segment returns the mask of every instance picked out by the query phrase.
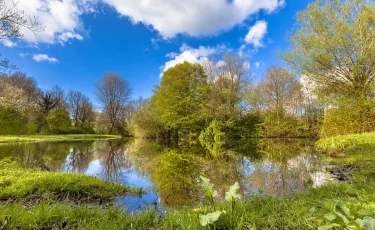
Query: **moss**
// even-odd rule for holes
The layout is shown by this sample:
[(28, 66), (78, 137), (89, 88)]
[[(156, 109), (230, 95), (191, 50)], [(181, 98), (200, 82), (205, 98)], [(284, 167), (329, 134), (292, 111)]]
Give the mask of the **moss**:
[(48, 172), (37, 170), (30, 170), (20, 167), (14, 163), (5, 160), (0, 162), (0, 200), (32, 200), (47, 197), (60, 200), (69, 198), (70, 199), (90, 200), (103, 199), (109, 199), (122, 194), (133, 193), (141, 193), (140, 189), (132, 189), (126, 186), (107, 182), (88, 176), (69, 173)]
[(0, 135), (0, 143), (24, 142), (35, 142), (56, 141), (76, 141), (87, 140), (106, 139), (116, 139), (121, 138), (121, 136), (115, 135), (108, 135), (86, 134), (77, 134), (71, 135), (73, 134), (69, 135), (22, 135), (18, 136)]

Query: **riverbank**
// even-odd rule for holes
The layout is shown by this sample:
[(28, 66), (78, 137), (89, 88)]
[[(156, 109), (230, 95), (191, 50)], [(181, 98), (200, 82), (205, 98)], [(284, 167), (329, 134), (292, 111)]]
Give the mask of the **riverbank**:
[(89, 140), (110, 139), (117, 139), (122, 137), (118, 135), (110, 135), (88, 134), (69, 134), (67, 135), (22, 135), (18, 136), (4, 135), (0, 135), (0, 143), (5, 143), (26, 142), (39, 142), (58, 141), (78, 141)]
[[(359, 218), (363, 218), (357, 212), (361, 210), (367, 210), (366, 216), (375, 217), (375, 159), (375, 145), (372, 141), (372, 134), (363, 134), (361, 135), (351, 135), (319, 140), (317, 144), (330, 167), (327, 171), (336, 172), (344, 168), (348, 179), (336, 182), (312, 189), (305, 193), (292, 194), (282, 198), (264, 197), (255, 195), (249, 200), (242, 199), (237, 201), (234, 207), (229, 203), (218, 203), (215, 208), (203, 205), (194, 209), (188, 208), (167, 212), (162, 218), (155, 210), (151, 210), (132, 214), (123, 212), (121, 208), (96, 205), (81, 204), (77, 205), (54, 198), (41, 201), (34, 205), (24, 206), (22, 202), (25, 198), (10, 204), (0, 204), (0, 228), (9, 229), (141, 229), (210, 229), (201, 225), (199, 216), (215, 211), (225, 210), (226, 214), (222, 214), (211, 228), (224, 229), (315, 229), (330, 222), (321, 220), (317, 221), (310, 221), (304, 215), (315, 207), (315, 215), (331, 213), (336, 199), (347, 206), (352, 214)], [(337, 152), (344, 154), (343, 158), (336, 158), (324, 153)], [(88, 192), (97, 187), (88, 182), (87, 186), (81, 190)], [(1, 184), (2, 190), (7, 190), (9, 186), (6, 182)], [(77, 189), (80, 190), (80, 183), (76, 183)], [(343, 145), (337, 143), (350, 143)]]

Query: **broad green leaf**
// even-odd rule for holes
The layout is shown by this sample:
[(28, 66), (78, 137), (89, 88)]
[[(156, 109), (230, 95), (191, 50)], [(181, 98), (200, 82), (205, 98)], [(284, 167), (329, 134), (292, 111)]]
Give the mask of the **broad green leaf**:
[(316, 217), (312, 217), (312, 215), (315, 211), (315, 208), (314, 207), (309, 210), (309, 211), (304, 214), (304, 218), (309, 219), (314, 218)]
[(367, 217), (363, 218), (364, 225), (364, 229), (369, 230), (375, 230), (375, 219), (371, 217)]
[(333, 221), (338, 217), (337, 214), (333, 213), (330, 213), (326, 214), (322, 217), (325, 217), (323, 218), (331, 222)]
[(347, 218), (353, 220), (354, 218), (350, 213), (350, 211), (345, 205), (338, 201), (335, 201), (335, 204), (334, 209), (336, 213), (340, 213), (346, 217)]
[(317, 229), (320, 230), (326, 230), (331, 229), (335, 227), (341, 227), (341, 225), (333, 223), (333, 224), (321, 226)]
[(375, 213), (373, 212), (375, 211), (365, 210), (360, 210), (356, 213), (360, 216), (369, 216)]
[(225, 196), (226, 201), (232, 202), (231, 201), (241, 198), (240, 197), (240, 191), (239, 193), (240, 186), (238, 182), (235, 182), (234, 185), (232, 185), (226, 193)]
[(210, 179), (206, 178), (207, 177), (200, 176), (201, 182), (201, 184), (205, 191), (207, 193), (211, 196), (213, 197), (217, 197), (217, 193), (218, 194), (216, 190), (215, 191), (215, 187), (214, 185), (210, 183)]
[(199, 217), (201, 226), (206, 226), (212, 224), (218, 220), (221, 215), (225, 213), (225, 211), (216, 211), (216, 212), (205, 214), (207, 215), (200, 215)]
[(353, 220), (351, 221), (346, 225), (345, 229), (352, 230), (361, 230), (361, 225), (357, 222)]

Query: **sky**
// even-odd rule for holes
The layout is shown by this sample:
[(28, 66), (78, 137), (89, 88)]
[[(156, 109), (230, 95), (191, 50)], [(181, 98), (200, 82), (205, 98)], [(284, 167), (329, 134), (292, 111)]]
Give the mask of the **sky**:
[(20, 70), (36, 80), (40, 88), (47, 90), (57, 84), (66, 90), (72, 89), (82, 92), (96, 104), (95, 83), (108, 71), (116, 72), (128, 80), (133, 90), (133, 98), (151, 96), (154, 86), (159, 84), (163, 71), (185, 61), (198, 63), (206, 59), (216, 59), (227, 51), (236, 52), (248, 60), (255, 82), (261, 78), (269, 66), (274, 65), (286, 66), (277, 56), (277, 52), (288, 50), (289, 46), (287, 35), (296, 25), (295, 17), (298, 12), (306, 8), (311, 0), (110, 0), (18, 0), (17, 8), (30, 15), (37, 17), (44, 30), (35, 34), (24, 28), (20, 29), (24, 36), (22, 40), (1, 40), (0, 53), (18, 66)]

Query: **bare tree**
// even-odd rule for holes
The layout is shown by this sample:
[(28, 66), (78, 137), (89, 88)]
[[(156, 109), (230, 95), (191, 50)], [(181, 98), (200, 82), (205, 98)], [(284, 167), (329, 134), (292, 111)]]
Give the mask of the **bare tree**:
[(251, 79), (251, 74), (249, 70), (249, 64), (244, 57), (234, 54), (226, 54), (221, 60), (214, 62), (211, 61), (204, 63), (205, 72), (208, 77), (210, 87), (209, 92), (209, 98), (206, 105), (208, 109), (207, 113), (228, 121), (230, 116), (232, 116), (237, 108), (240, 109), (241, 96)]
[(115, 131), (122, 133), (122, 127), (120, 127), (120, 120), (123, 107), (129, 102), (131, 94), (131, 89), (126, 79), (121, 78), (118, 73), (108, 72), (99, 80), (96, 87), (97, 89), (97, 96), (99, 100), (102, 104), (105, 112), (109, 117), (110, 123), (110, 127), (109, 132), (112, 133)]
[(65, 92), (60, 86), (56, 85), (55, 85), (50, 92), (54, 99), (56, 104), (55, 107), (55, 109), (68, 110), (68, 105), (65, 99)]
[(83, 126), (87, 123), (90, 127), (90, 123), (93, 121), (94, 115), (94, 113), (92, 104), (87, 97), (80, 92), (72, 90), (70, 90), (67, 96), (67, 100), (69, 112), (73, 120), (74, 126), (77, 127), (80, 125)]
[(43, 30), (40, 23), (36, 17), (28, 15), (23, 11), (17, 8), (18, 2), (10, 0), (0, 0), (0, 39), (19, 39), (23, 37), (23, 35), (20, 30), (22, 28), (26, 28), (35, 33)]
[(259, 86), (263, 92), (267, 103), (270, 108), (279, 110), (290, 109), (294, 114), (297, 106), (302, 103), (302, 99), (301, 84), (296, 78), (294, 74), (281, 67), (270, 67), (267, 71), (265, 78), (260, 82)]
[[(36, 35), (35, 33), (43, 30), (40, 23), (36, 17), (28, 15), (23, 11), (16, 8), (18, 3), (12, 0), (0, 0), (0, 40), (9, 40), (20, 39), (24, 36), (21, 32), (21, 28), (25, 28), (31, 31)], [(0, 73), (8, 73), (8, 74), (17, 70), (17, 67), (7, 59), (2, 59), (4, 60), (0, 60)]]

